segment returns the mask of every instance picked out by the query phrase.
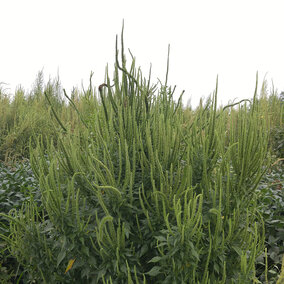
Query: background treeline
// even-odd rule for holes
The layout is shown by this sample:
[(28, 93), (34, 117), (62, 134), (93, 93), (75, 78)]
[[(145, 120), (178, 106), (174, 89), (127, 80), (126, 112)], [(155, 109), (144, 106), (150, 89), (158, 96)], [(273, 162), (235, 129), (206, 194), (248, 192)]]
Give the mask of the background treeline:
[(103, 283), (265, 283), (282, 282), (280, 275), (283, 251), (283, 154), (284, 149), (283, 96), (274, 91), (268, 92), (265, 81), (250, 99), (217, 108), (217, 85), (213, 95), (195, 109), (182, 106), (181, 100), (173, 101), (174, 88), (167, 86), (167, 80), (154, 85), (142, 76), (141, 70), (135, 67), (135, 60), (127, 67), (122, 44), (122, 55), (119, 63), (117, 48), (115, 69), (112, 81), (106, 74), (105, 83), (98, 88), (93, 87), (91, 77), (89, 87), (82, 91), (75, 89), (69, 95), (62, 89), (58, 77), (44, 85), (42, 72), (39, 73), (33, 89), (27, 93), (20, 87), (11, 99), (6, 93), (4, 84), (0, 87), (0, 202), (1, 206), (0, 227), (0, 280), (6, 283)]

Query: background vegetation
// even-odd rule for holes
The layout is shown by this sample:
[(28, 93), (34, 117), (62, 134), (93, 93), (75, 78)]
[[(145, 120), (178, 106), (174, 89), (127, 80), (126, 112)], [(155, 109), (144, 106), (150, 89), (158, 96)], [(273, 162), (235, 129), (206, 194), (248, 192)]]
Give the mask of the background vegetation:
[(281, 283), (280, 274), (283, 251), (283, 142), (284, 125), (283, 120), (283, 98), (273, 90), (269, 94), (265, 81), (259, 91), (255, 91), (253, 98), (223, 107), (217, 108), (218, 80), (213, 95), (195, 109), (182, 107), (181, 98), (176, 103), (173, 99), (174, 89), (167, 85), (167, 75), (164, 83), (151, 84), (151, 80), (143, 77), (140, 69), (135, 67), (135, 59), (127, 66), (122, 39), (121, 51), (116, 50), (115, 72), (111, 81), (107, 72), (105, 81), (96, 92), (91, 79), (87, 90), (81, 91), (74, 89), (69, 97), (62, 89), (58, 78), (44, 85), (42, 71), (38, 75), (34, 88), (28, 93), (19, 87), (12, 99), (6, 93), (3, 84), (0, 90), (0, 199), (1, 206), (0, 222), (0, 280), (4, 283), (95, 283), (277, 283)]

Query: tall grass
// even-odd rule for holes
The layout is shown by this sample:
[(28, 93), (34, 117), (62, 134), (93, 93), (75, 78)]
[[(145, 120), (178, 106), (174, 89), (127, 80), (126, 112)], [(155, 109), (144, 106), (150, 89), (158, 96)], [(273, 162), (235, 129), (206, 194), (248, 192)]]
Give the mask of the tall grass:
[(56, 83), (49, 83), (44, 91), (38, 83), (37, 91), (27, 99), (19, 89), (12, 103), (6, 102), (9, 107), (3, 122), (6, 137), (1, 143), (2, 158), (16, 152), (25, 157), (29, 150), (33, 171), (40, 184), (42, 205), (30, 200), (19, 211), (13, 210), (6, 217), (10, 222), (10, 236), (1, 236), (9, 245), (10, 251), (24, 267), (27, 279), (38, 282), (55, 283), (258, 283), (256, 272), (256, 259), (264, 250), (264, 222), (257, 206), (256, 189), (263, 175), (271, 163), (268, 153), (271, 125), (283, 125), (283, 106), (280, 105), (281, 115), (275, 114), (274, 109), (279, 107), (276, 94), (268, 98), (264, 94), (258, 99), (256, 89), (253, 99), (217, 110), (218, 80), (214, 93), (205, 104), (201, 103), (195, 111), (183, 109), (181, 103), (173, 100), (174, 89), (162, 83), (151, 85), (150, 80), (143, 77), (140, 69), (135, 67), (135, 59), (127, 66), (122, 36), (120, 55), (117, 46), (115, 69), (112, 81), (106, 73), (106, 80), (97, 93), (91, 84), (84, 94), (73, 93), (70, 97), (65, 93), (70, 103), (64, 102), (56, 93)]

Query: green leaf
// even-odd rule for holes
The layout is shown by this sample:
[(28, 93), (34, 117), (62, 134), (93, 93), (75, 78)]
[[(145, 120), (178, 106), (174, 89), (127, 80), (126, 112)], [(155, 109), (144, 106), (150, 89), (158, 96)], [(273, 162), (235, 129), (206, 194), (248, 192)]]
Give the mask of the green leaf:
[(148, 248), (147, 244), (144, 244), (141, 249), (140, 252), (139, 257), (143, 256), (148, 250)]
[(155, 236), (155, 237), (158, 241), (165, 242), (167, 241), (165, 237), (163, 236)]
[(153, 262), (154, 263), (158, 262), (163, 258), (159, 256), (156, 256), (152, 258), (148, 263)]
[(242, 251), (241, 248), (240, 248), (236, 246), (232, 246), (232, 247), (236, 253), (240, 256), (242, 255)]
[(59, 266), (62, 261), (65, 257), (66, 256), (66, 252), (67, 251), (63, 250), (58, 254), (57, 261), (57, 268)]
[(83, 254), (87, 255), (89, 258), (89, 248), (85, 246), (83, 246), (81, 250), (82, 250)]
[(147, 275), (152, 276), (153, 276), (153, 277), (158, 275), (159, 273), (160, 275), (160, 271), (161, 267), (157, 266), (154, 266), (150, 271), (146, 273)]

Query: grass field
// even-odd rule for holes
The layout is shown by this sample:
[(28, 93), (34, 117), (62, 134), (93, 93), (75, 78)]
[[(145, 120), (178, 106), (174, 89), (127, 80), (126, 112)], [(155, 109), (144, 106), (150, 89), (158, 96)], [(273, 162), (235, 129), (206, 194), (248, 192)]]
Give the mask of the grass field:
[(4, 283), (261, 283), (283, 283), (280, 276), (284, 246), (283, 155), (284, 148), (283, 97), (273, 90), (268, 92), (265, 81), (248, 100), (217, 108), (218, 82), (214, 94), (195, 109), (173, 100), (173, 88), (164, 83), (151, 84), (135, 66), (135, 59), (127, 66), (122, 44), (121, 51), (116, 50), (115, 71), (112, 80), (107, 73), (105, 83), (97, 88), (92, 85), (91, 76), (89, 89), (81, 91), (76, 89), (69, 95), (62, 89), (59, 78), (44, 84), (43, 73), (39, 73), (33, 89), (28, 93), (19, 88), (12, 99), (5, 93), (4, 84), (0, 90), (0, 255), (0, 281)]

